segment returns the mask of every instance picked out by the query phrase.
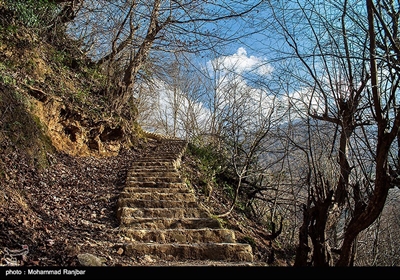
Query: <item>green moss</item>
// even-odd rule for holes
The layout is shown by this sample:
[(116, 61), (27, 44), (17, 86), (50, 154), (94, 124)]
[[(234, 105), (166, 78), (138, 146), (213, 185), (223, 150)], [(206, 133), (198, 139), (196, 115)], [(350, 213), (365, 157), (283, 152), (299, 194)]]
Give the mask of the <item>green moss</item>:
[(241, 239), (237, 241), (241, 243), (246, 243), (252, 246), (253, 248), (256, 247), (256, 243), (254, 239), (254, 238), (247, 236), (246, 236)]
[(58, 65), (61, 66), (66, 66), (66, 65), (68, 61), (69, 56), (68, 55), (65, 51), (61, 51), (55, 50), (53, 53), (52, 57), (52, 61)]
[(221, 228), (225, 228), (227, 224), (227, 223), (223, 218), (219, 217), (216, 215), (211, 215), (211, 218), (216, 220), (218, 223), (220, 227)]
[(27, 152), (35, 163), (43, 167), (47, 165), (47, 152), (55, 151), (47, 134), (47, 130), (40, 121), (39, 118), (29, 113), (28, 107), (32, 106), (22, 94), (7, 87), (0, 91), (0, 111), (8, 113), (3, 115), (3, 119), (0, 128), (4, 136), (14, 143), (15, 147)]
[(0, 71), (3, 71), (7, 69), (7, 67), (5, 63), (4, 62), (0, 62)]
[(5, 29), (7, 33), (11, 35), (11, 34), (13, 35), (17, 34), (20, 28), (19, 27), (19, 26), (13, 24), (9, 24), (11, 25), (8, 25)]
[(15, 86), (16, 85), (16, 81), (15, 78), (10, 75), (6, 74), (1, 74), (0, 72), (0, 82), (1, 82), (6, 85), (11, 85)]

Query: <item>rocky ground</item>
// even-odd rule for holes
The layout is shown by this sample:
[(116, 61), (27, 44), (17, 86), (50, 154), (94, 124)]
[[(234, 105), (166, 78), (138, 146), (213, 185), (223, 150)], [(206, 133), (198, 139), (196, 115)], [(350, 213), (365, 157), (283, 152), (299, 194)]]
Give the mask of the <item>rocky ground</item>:
[[(271, 254), (267, 243), (261, 241), (254, 230), (250, 230), (249, 221), (234, 213), (226, 225), (237, 230), (239, 240), (245, 237), (252, 240), (254, 246), (255, 262), (251, 264), (236, 264), (219, 262), (175, 262), (171, 260), (157, 260), (149, 256), (125, 257), (121, 244), (125, 241), (118, 235), (118, 222), (116, 218), (116, 205), (119, 194), (125, 183), (126, 173), (133, 160), (146, 154), (146, 150), (157, 144), (150, 142), (142, 143), (142, 148), (134, 150), (124, 150), (118, 156), (106, 158), (87, 157), (83, 158), (72, 157), (65, 154), (48, 155), (49, 167), (39, 170), (29, 160), (29, 156), (15, 147), (12, 152), (0, 154), (4, 179), (1, 183), (0, 196), (0, 254), (1, 266), (85, 266), (89, 265), (104, 266), (183, 266), (256, 265), (265, 266)], [(210, 203), (216, 212), (221, 211), (227, 203), (219, 201), (224, 197), (215, 191)], [(281, 261), (274, 259), (271, 263), (278, 265), (286, 265)], [(184, 158), (183, 164), (187, 163), (190, 159)], [(252, 225), (256, 230), (257, 225)]]

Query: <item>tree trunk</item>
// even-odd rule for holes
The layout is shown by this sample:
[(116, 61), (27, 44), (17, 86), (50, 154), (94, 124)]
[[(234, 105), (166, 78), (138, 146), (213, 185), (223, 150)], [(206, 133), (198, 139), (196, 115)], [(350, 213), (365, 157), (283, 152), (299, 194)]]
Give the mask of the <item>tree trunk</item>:
[(339, 260), (338, 259), (337, 266), (349, 266), (351, 259), (350, 260), (352, 246), (353, 242), (360, 232), (370, 226), (378, 217), (381, 213), (386, 201), (387, 196), (390, 188), (390, 178), (388, 174), (387, 161), (388, 153), (391, 141), (389, 136), (387, 134), (378, 139), (377, 152), (376, 156), (377, 160), (375, 169), (376, 173), (374, 184), (375, 187), (368, 204), (365, 210), (359, 209), (350, 222), (346, 230)]
[(294, 266), (297, 267), (303, 266), (307, 266), (308, 264), (308, 255), (311, 251), (311, 248), (309, 246), (308, 241), (309, 231), (309, 227), (311, 220), (312, 215), (312, 210), (310, 207), (309, 202), (308, 205), (303, 205), (303, 223), (299, 230), (299, 244), (297, 248)]
[(364, 210), (360, 205), (355, 210), (355, 214), (351, 220), (346, 230), (340, 256), (336, 266), (349, 266), (351, 262), (351, 248), (354, 241), (360, 232), (370, 226), (379, 216), (385, 204), (388, 193), (391, 186), (391, 179), (389, 173), (388, 160), (389, 150), (399, 130), (400, 115), (397, 114), (391, 131), (387, 133), (388, 120), (384, 117), (383, 110), (381, 106), (381, 97), (378, 84), (378, 76), (376, 60), (376, 41), (374, 17), (374, 5), (372, 0), (366, 0), (366, 4), (368, 13), (368, 21), (370, 41), (369, 49), (370, 53), (371, 88), (372, 94), (374, 114), (377, 123), (378, 135), (378, 140), (376, 148), (376, 158), (374, 188), (372, 194), (369, 198), (368, 204)]
[(330, 253), (326, 241), (326, 235), (325, 231), (329, 213), (328, 212), (332, 202), (333, 191), (331, 191), (323, 201), (317, 201), (313, 211), (314, 215), (310, 224), (310, 236), (313, 243), (313, 251), (312, 260), (314, 266), (329, 266), (330, 257)]
[(130, 98), (132, 97), (133, 92), (133, 87), (135, 82), (136, 76), (145, 62), (148, 57), (151, 48), (155, 40), (157, 35), (162, 28), (168, 23), (168, 20), (160, 25), (158, 21), (158, 17), (161, 3), (161, 0), (156, 0), (153, 5), (150, 21), (146, 37), (144, 39), (137, 52), (133, 56), (130, 60), (129, 64), (125, 71), (124, 70), (124, 75), (120, 89), (114, 99), (113, 105), (113, 109), (118, 113), (120, 113), (125, 105), (129, 103)]

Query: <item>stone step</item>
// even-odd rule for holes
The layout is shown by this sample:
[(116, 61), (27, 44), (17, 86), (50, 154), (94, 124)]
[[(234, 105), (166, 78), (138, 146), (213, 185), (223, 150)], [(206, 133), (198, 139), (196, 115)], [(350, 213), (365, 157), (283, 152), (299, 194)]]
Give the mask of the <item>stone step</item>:
[(122, 207), (137, 208), (191, 208), (198, 207), (198, 206), (197, 202), (193, 201), (187, 201), (165, 200), (145, 200), (141, 199), (123, 198), (119, 198), (118, 201), (118, 208)]
[(174, 168), (175, 166), (175, 162), (173, 161), (162, 161), (156, 160), (158, 161), (136, 161), (131, 164), (131, 168), (140, 167), (170, 167)]
[(141, 162), (145, 161), (149, 162), (162, 161), (174, 161), (178, 159), (179, 155), (175, 153), (164, 153), (166, 154), (159, 153), (161, 154), (149, 155), (145, 157), (136, 158), (135, 161), (136, 162)]
[(153, 153), (157, 151), (161, 151), (165, 153), (171, 152), (174, 153), (179, 153), (185, 149), (186, 147), (186, 145), (181, 143), (173, 143), (169, 142), (169, 143), (159, 145), (157, 150), (153, 150), (148, 152)]
[(134, 241), (148, 243), (155, 243), (153, 242), (162, 243), (197, 243), (212, 242), (233, 243), (237, 241), (233, 230), (226, 229), (178, 229), (152, 230), (154, 229), (148, 230), (140, 229), (136, 230), (123, 228), (120, 232), (131, 241)]
[(168, 163), (165, 162), (160, 164), (154, 163), (147, 163), (149, 162), (145, 163), (133, 165), (130, 166), (129, 171), (136, 172), (141, 171), (145, 172), (149, 170), (162, 171), (160, 172), (167, 171), (176, 171), (178, 167), (179, 166), (175, 163), (170, 162)]
[(151, 164), (164, 163), (162, 164), (171, 163), (175, 163), (180, 161), (175, 157), (177, 156), (172, 157), (172, 156), (170, 157), (166, 157), (168, 158), (163, 157), (157, 158), (159, 157), (152, 157), (148, 159), (143, 159), (139, 158), (134, 160), (131, 164), (131, 166), (136, 166), (145, 164), (149, 165)]
[(128, 172), (127, 176), (130, 176), (131, 174), (140, 173), (145, 173), (149, 174), (163, 172), (174, 172), (178, 169), (173, 168), (159, 167), (151, 168), (153, 167), (145, 168), (147, 167), (143, 168), (141, 167), (139, 168), (131, 168)]
[(120, 198), (130, 198), (140, 200), (166, 200), (181, 201), (192, 202), (196, 201), (196, 197), (193, 193), (189, 193), (177, 192), (178, 193), (170, 192), (164, 193), (156, 191), (152, 192), (144, 193), (140, 193), (138, 192), (134, 193), (130, 192), (122, 191), (120, 195)]
[[(187, 268), (194, 267), (194, 268), (199, 267), (203, 268), (206, 267), (226, 267), (230, 272), (232, 267), (246, 267), (261, 266), (265, 266), (265, 262), (255, 262), (253, 261), (249, 262), (233, 260), (234, 261), (218, 260), (198, 260), (194, 259), (188, 260), (183, 259), (181, 260), (173, 260), (173, 267), (183, 267)], [(138, 261), (142, 266), (153, 267), (172, 266), (168, 258), (163, 260), (158, 258), (156, 259), (146, 257), (138, 258)], [(213, 277), (216, 278), (218, 277)]]
[(221, 228), (221, 226), (218, 220), (210, 218), (148, 218), (137, 218), (127, 217), (121, 216), (120, 221), (120, 227), (128, 227), (132, 229), (162, 229), (160, 230), (169, 229), (193, 229), (210, 228), (214, 229)]
[(128, 174), (132, 173), (141, 172), (151, 172), (149, 173), (156, 172), (173, 172), (177, 170), (174, 168), (163, 166), (152, 166), (154, 167), (148, 166), (150, 167), (142, 166), (138, 166), (136, 167), (132, 167), (128, 170)]
[(186, 184), (187, 183), (179, 182), (174, 182), (176, 183), (170, 182), (155, 182), (151, 181), (147, 182), (139, 182), (127, 181), (126, 184), (126, 188), (136, 187), (141, 188), (169, 188), (173, 189), (184, 188), (188, 188)]
[(172, 171), (168, 170), (160, 171), (161, 170), (151, 171), (145, 170), (141, 171), (129, 170), (127, 176), (128, 179), (134, 177), (139, 177), (143, 176), (144, 177), (175, 177), (179, 178), (181, 177), (180, 173), (174, 170)]
[(181, 187), (134, 187), (136, 186), (130, 187), (125, 187), (123, 190), (124, 193), (147, 193), (151, 192), (168, 193), (194, 193), (185, 185), (178, 185)]
[(142, 208), (138, 208), (122, 207), (117, 210), (119, 211), (118, 216), (118, 220), (122, 216), (123, 217), (140, 218), (208, 218), (209, 216), (206, 210), (199, 208)]
[(247, 244), (233, 243), (198, 243), (190, 244), (170, 243), (166, 244), (154, 243), (128, 243), (125, 247), (125, 255), (133, 257), (138, 257), (146, 255), (155, 256), (160, 259), (177, 260), (216, 260), (233, 261), (252, 262), (253, 258), (251, 245)]
[(182, 179), (178, 177), (128, 177), (126, 180), (127, 183), (146, 182), (165, 183), (181, 183), (182, 181)]

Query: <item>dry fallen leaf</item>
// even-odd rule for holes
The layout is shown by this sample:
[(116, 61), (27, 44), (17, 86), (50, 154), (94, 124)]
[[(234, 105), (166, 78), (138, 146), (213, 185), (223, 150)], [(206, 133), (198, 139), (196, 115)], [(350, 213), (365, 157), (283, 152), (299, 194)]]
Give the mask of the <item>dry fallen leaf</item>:
[(117, 251), (117, 254), (122, 255), (124, 252), (123, 248), (120, 247)]

